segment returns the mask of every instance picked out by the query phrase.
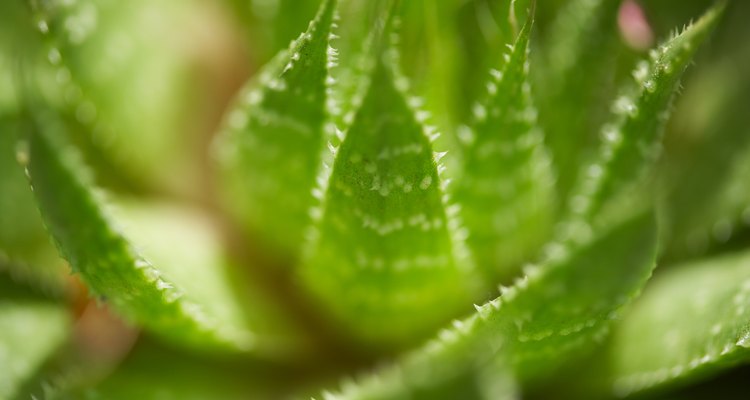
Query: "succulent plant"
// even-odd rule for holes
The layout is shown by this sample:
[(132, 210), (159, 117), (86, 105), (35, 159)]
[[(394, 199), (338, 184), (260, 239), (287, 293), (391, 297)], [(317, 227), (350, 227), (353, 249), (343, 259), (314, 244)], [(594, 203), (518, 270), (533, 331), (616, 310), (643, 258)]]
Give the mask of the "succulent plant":
[[(634, 0), (571, 0), (563, 2), (520, 0), (381, 1), (206, 1), (18, 0), (0, 7), (0, 124), (0, 398), (280, 398), (308, 396), (331, 399), (479, 398), (600, 398), (670, 394), (750, 360), (750, 255), (743, 249), (750, 217), (746, 129), (746, 73), (735, 70), (750, 58), (722, 59), (698, 70), (670, 121), (684, 74), (725, 13), (741, 15), (742, 5), (720, 2), (643, 55), (655, 32)], [(254, 58), (266, 63), (236, 91), (237, 74)], [(309, 17), (307, 28), (274, 56), (276, 49)], [(742, 37), (742, 30), (719, 33), (720, 39)], [(679, 140), (670, 132), (681, 130), (692, 136)]]

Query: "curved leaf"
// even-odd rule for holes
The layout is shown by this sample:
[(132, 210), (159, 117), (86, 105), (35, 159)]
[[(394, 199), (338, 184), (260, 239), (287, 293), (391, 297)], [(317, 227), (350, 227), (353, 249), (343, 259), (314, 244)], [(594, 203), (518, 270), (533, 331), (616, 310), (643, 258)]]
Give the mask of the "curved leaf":
[[(28, 171), (41, 212), (50, 233), (57, 243), (62, 254), (87, 285), (95, 296), (110, 303), (119, 313), (157, 333), (179, 342), (205, 348), (219, 348), (246, 351), (256, 348), (258, 339), (256, 333), (242, 320), (230, 314), (215, 312), (214, 303), (200, 303), (208, 296), (186, 292), (134, 250), (130, 243), (115, 229), (102, 208), (102, 203), (89, 188), (84, 172), (72, 148), (65, 144), (65, 131), (52, 118), (44, 119), (40, 116), (37, 121), (37, 127), (29, 139)], [(205, 279), (199, 283), (206, 285), (201, 293), (211, 292), (213, 301), (226, 301), (225, 307), (235, 307), (227, 294), (229, 290), (216, 265), (197, 264), (195, 274), (216, 274), (215, 280)], [(201, 246), (203, 243), (181, 243), (182, 246)]]
[(619, 225), (589, 243), (572, 247), (559, 247), (552, 252), (547, 262), (539, 267), (527, 269), (527, 276), (512, 287), (503, 289), (500, 297), (482, 306), (477, 306), (478, 313), (463, 321), (455, 321), (452, 327), (442, 330), (436, 338), (403, 359), (394, 367), (366, 379), (360, 384), (348, 384), (342, 387), (340, 398), (350, 399), (371, 398), (370, 392), (388, 388), (398, 388), (395, 395), (377, 395), (372, 398), (408, 398), (402, 393), (409, 393), (425, 385), (440, 385), (446, 376), (462, 375), (462, 368), (484, 366), (490, 362), (506, 362), (514, 376), (523, 381), (532, 381), (551, 373), (571, 356), (578, 355), (604, 338), (612, 321), (620, 315), (622, 309), (638, 294), (653, 270), (656, 254), (656, 223), (653, 213), (641, 213)]
[(327, 130), (328, 111), (334, 106), (328, 103), (329, 63), (335, 63), (336, 51), (328, 45), (334, 18), (336, 0), (326, 0), (307, 30), (284, 51), (278, 54), (260, 73), (258, 80), (250, 82), (242, 91), (237, 104), (227, 117), (227, 127), (218, 145), (229, 206), (246, 230), (261, 234), (260, 238), (293, 259), (298, 255), (306, 226), (311, 222), (308, 212), (316, 201), (311, 193), (319, 167)]
[(404, 94), (396, 88), (394, 73), (379, 59), (373, 73), (369, 89), (340, 148), (334, 150), (336, 159), (326, 186), (321, 209), (315, 212), (320, 215), (301, 276), (303, 282), (346, 328), (367, 341), (388, 345), (396, 344), (426, 335), (448, 318), (455, 316), (470, 297), (467, 287), (471, 264), (457, 264), (460, 249), (455, 247), (459, 239), (451, 236), (452, 220), (445, 207), (438, 169), (439, 155), (433, 154), (428, 134), (407, 102)]
[(650, 53), (650, 61), (642, 61), (633, 73), (637, 84), (632, 93), (623, 94), (615, 100), (612, 110), (616, 117), (613, 123), (605, 125), (602, 131), (603, 142), (596, 161), (584, 169), (579, 176), (579, 183), (570, 200), (570, 211), (575, 215), (590, 219), (597, 215), (607, 204), (615, 204), (614, 200), (630, 195), (627, 189), (643, 183), (643, 176), (661, 152), (661, 136), (669, 114), (672, 100), (678, 88), (682, 74), (691, 61), (697, 49), (714, 27), (722, 12), (724, 6), (717, 6), (708, 11), (701, 19)]
[[(94, 154), (101, 157), (111, 174), (130, 188), (163, 192), (174, 192), (199, 196), (202, 188), (197, 188), (201, 172), (196, 159), (203, 150), (205, 125), (214, 123), (211, 107), (217, 99), (209, 97), (215, 93), (202, 88), (221, 85), (210, 73), (196, 74), (196, 70), (211, 71), (202, 57), (218, 57), (211, 53), (223, 39), (214, 12), (199, 1), (187, 0), (133, 0), (126, 2), (106, 0), (90, 0), (70, 1), (52, 0), (48, 1), (27, 1), (35, 13), (33, 25), (37, 27), (46, 43), (45, 56), (51, 66), (53, 78), (43, 86), (56, 87), (59, 91), (52, 101), (75, 117), (86, 129), (85, 139), (90, 143)], [(206, 37), (205, 30), (210, 31), (212, 36)]]
[(17, 154), (20, 147), (18, 141), (24, 127), (21, 79), (27, 74), (40, 78), (41, 73), (32, 59), (40, 49), (40, 43), (28, 21), (29, 15), (22, 2), (4, 2), (0, 7), (0, 270), (6, 270), (34, 284), (40, 285), (51, 291), (59, 291), (64, 285), (64, 266), (47, 236), (22, 167), (18, 165)]
[(3, 268), (41, 285), (50, 289), (61, 289), (64, 284), (64, 267), (46, 233), (22, 167), (18, 165), (17, 154), (21, 147), (18, 142), (24, 123), (18, 114), (0, 116), (0, 220), (0, 263), (4, 264)]
[(488, 99), (475, 105), (475, 122), (473, 128), (464, 135), (463, 167), (455, 192), (456, 202), (462, 206), (461, 216), (469, 233), (467, 242), (484, 274), (486, 282), (497, 282), (502, 278), (507, 278), (517, 271), (521, 263), (535, 256), (541, 244), (550, 237), (554, 214), (554, 183), (550, 163), (544, 148), (542, 134), (537, 124), (536, 111), (532, 103), (528, 75), (528, 48), (533, 16), (530, 15), (527, 23), (522, 27), (517, 40), (511, 47), (502, 71), (494, 71), (494, 77), (487, 83)]
[(217, 228), (209, 216), (197, 210), (166, 203), (137, 201), (129, 199), (118, 199), (112, 212), (125, 235), (141, 255), (158, 267), (159, 271), (192, 300), (201, 305), (206, 313), (221, 321), (240, 321), (254, 331), (256, 338), (254, 352), (276, 356), (297, 357), (306, 345), (300, 332), (301, 328), (288, 319), (283, 308), (272, 302), (261, 282), (255, 281), (237, 264), (224, 253)]
[(654, 281), (615, 330), (610, 350), (611, 365), (615, 394), (624, 395), (662, 385), (684, 382), (690, 378), (716, 373), (737, 363), (750, 361), (750, 255), (749, 251), (691, 263), (669, 270)]
[(553, 369), (557, 364), (602, 340), (612, 322), (629, 302), (639, 294), (655, 267), (657, 243), (657, 227), (653, 212), (642, 212), (625, 220), (586, 244), (560, 245), (554, 244), (547, 248), (550, 259), (539, 267), (527, 266), (525, 278), (502, 294), (498, 300), (483, 306), (479, 311), (492, 334), (513, 338), (511, 362), (521, 379), (532, 379)]

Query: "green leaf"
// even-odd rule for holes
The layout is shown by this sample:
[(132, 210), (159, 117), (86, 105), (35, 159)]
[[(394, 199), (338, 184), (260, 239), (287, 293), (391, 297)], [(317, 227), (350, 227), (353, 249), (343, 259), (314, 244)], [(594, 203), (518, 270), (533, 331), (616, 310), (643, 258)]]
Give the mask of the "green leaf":
[[(323, 392), (322, 398), (326, 400), (384, 400), (393, 399), (414, 400), (467, 399), (504, 400), (519, 399), (520, 388), (505, 358), (478, 346), (484, 342), (472, 341), (473, 337), (465, 336), (446, 345), (446, 339), (431, 341), (428, 345), (406, 355), (396, 363), (379, 368), (374, 372), (354, 380), (346, 379), (341, 382), (339, 390), (334, 392), (328, 391)], [(450, 331), (442, 331), (444, 335), (450, 335)]]
[(255, 280), (231, 259), (224, 254), (217, 227), (209, 216), (197, 210), (168, 203), (136, 201), (132, 199), (118, 199), (112, 211), (123, 233), (144, 257), (158, 267), (159, 271), (194, 301), (202, 306), (206, 312), (220, 321), (240, 321), (255, 332), (255, 352), (275, 356), (298, 357), (306, 344), (299, 333), (301, 328), (288, 319), (280, 306), (272, 302), (262, 283)]
[(750, 360), (750, 302), (750, 251), (704, 260), (673, 268), (658, 276), (615, 330), (610, 350), (611, 367), (615, 393), (624, 395), (661, 385), (693, 381), (698, 377), (716, 373), (737, 363)]
[(411, 109), (404, 93), (395, 86), (398, 79), (382, 59), (377, 59), (370, 86), (340, 148), (334, 149), (336, 157), (330, 177), (321, 180), (327, 184), (319, 189), (323, 197), (321, 208), (315, 212), (319, 217), (300, 278), (319, 300), (345, 328), (366, 341), (390, 346), (422, 337), (460, 311), (469, 299), (467, 286), (472, 265), (460, 259), (465, 255), (453, 217), (458, 209), (446, 208), (438, 165), (441, 154), (433, 153), (430, 134), (419, 121), (420, 114)]
[(491, 68), (502, 69), (505, 61), (501, 56), (500, 49), (507, 45), (513, 44), (526, 17), (529, 0), (505, 0), (495, 1), (473, 0), (446, 0), (439, 3), (427, 0), (404, 2), (403, 8), (409, 13), (404, 16), (404, 66), (420, 93), (425, 93), (427, 108), (435, 112), (438, 123), (447, 127), (454, 127), (456, 122), (466, 121), (471, 114), (472, 100), (479, 98), (486, 90), (485, 73)]
[[(212, 105), (206, 103), (207, 91), (202, 91), (207, 76), (194, 73), (199, 68), (206, 69), (204, 60), (199, 59), (200, 47), (206, 39), (196, 27), (196, 17), (200, 15), (202, 29), (212, 29), (212, 13), (198, 1), (166, 0), (155, 2), (147, 0), (115, 1), (87, 0), (73, 1), (51, 0), (42, 2), (28, 1), (35, 14), (34, 26), (38, 28), (47, 45), (45, 56), (53, 70), (54, 81), (44, 82), (44, 86), (59, 86), (59, 95), (53, 101), (76, 118), (87, 130), (88, 139), (99, 153), (103, 154), (115, 173), (134, 188), (197, 194), (196, 183), (200, 171), (193, 158), (203, 150), (205, 124), (215, 122), (202, 120), (202, 114), (194, 112), (197, 108), (204, 110)], [(221, 30), (216, 28), (212, 34), (219, 38)], [(207, 47), (215, 45), (209, 38)]]
[[(514, 43), (521, 25), (526, 18), (528, 0), (503, 0), (497, 1), (475, 0), (447, 0), (436, 2), (429, 0), (400, 1), (398, 15), (402, 22), (399, 26), (399, 46), (402, 54), (400, 64), (413, 86), (413, 92), (424, 97), (424, 108), (434, 114), (432, 121), (446, 131), (435, 143), (435, 147), (449, 150), (452, 158), (460, 155), (461, 147), (456, 133), (471, 116), (473, 102), (486, 92), (486, 72), (492, 68), (503, 69), (504, 62), (500, 49)], [(453, 167), (448, 159), (449, 169)]]
[(502, 71), (494, 71), (492, 79), (487, 83), (487, 100), (474, 106), (475, 121), (472, 130), (464, 133), (463, 167), (455, 192), (456, 202), (462, 206), (461, 216), (469, 233), (467, 242), (484, 274), (486, 282), (497, 282), (512, 275), (523, 262), (534, 256), (543, 242), (550, 236), (554, 215), (554, 185), (550, 163), (543, 145), (543, 136), (537, 124), (536, 111), (532, 103), (528, 78), (528, 47), (532, 21), (531, 16), (520, 32), (516, 42), (512, 45)]
[(579, 184), (570, 201), (570, 209), (574, 215), (589, 219), (597, 215), (608, 204), (618, 204), (614, 201), (631, 194), (628, 189), (644, 183), (642, 178), (661, 152), (661, 136), (670, 111), (672, 99), (679, 86), (680, 78), (700, 45), (711, 31), (722, 13), (723, 6), (717, 6), (708, 11), (701, 19), (650, 53), (650, 60), (641, 62), (633, 73), (637, 85), (616, 99), (611, 109), (615, 117), (613, 122), (604, 126), (602, 132), (602, 144), (596, 161), (584, 169), (579, 176)]
[(51, 290), (61, 289), (64, 284), (64, 266), (46, 233), (22, 167), (18, 164), (17, 153), (20, 147), (17, 140), (23, 128), (23, 120), (17, 113), (0, 116), (0, 220), (0, 262), (3, 266), (0, 270), (7, 270), (16, 275), (22, 275), (25, 280), (34, 282)]
[[(340, 53), (337, 57), (338, 65), (336, 71), (336, 83), (329, 94), (338, 107), (338, 115), (332, 115), (334, 123), (338, 126), (340, 131), (346, 131), (351, 125), (369, 86), (374, 66), (374, 55), (381, 50), (386, 38), (383, 33), (388, 23), (386, 18), (392, 18), (396, 7), (394, 2), (383, 1), (374, 3), (350, 2), (345, 2), (339, 6), (342, 17), (340, 22), (341, 26), (335, 36)], [(343, 137), (338, 131), (336, 137), (331, 140), (338, 145)]]
[[(62, 277), (59, 259), (53, 246), (49, 242), (22, 168), (17, 163), (18, 139), (23, 125), (20, 83), (18, 70), (22, 62), (27, 62), (28, 55), (38, 49), (38, 44), (34, 39), (33, 30), (25, 21), (29, 18), (22, 2), (4, 2), (0, 7), (0, 265), (0, 269), (22, 275), (46, 286), (60, 286)], [(31, 74), (39, 72), (35, 70)]]
[[(570, 245), (556, 245), (550, 249), (547, 261), (540, 266), (526, 269), (526, 276), (510, 288), (501, 288), (501, 296), (482, 306), (477, 306), (477, 313), (462, 321), (456, 321), (423, 347), (401, 359), (396, 366), (366, 379), (361, 383), (342, 387), (341, 399), (372, 398), (366, 393), (386, 388), (401, 388), (396, 393), (410, 392), (421, 386), (437, 385), (448, 376), (462, 375), (461, 368), (486, 366), (489, 362), (506, 362), (513, 375), (522, 381), (534, 381), (551, 373), (571, 356), (580, 355), (599, 341), (603, 340), (613, 320), (618, 318), (622, 310), (639, 292), (652, 273), (656, 255), (656, 222), (653, 213), (645, 212), (630, 218), (586, 244)], [(376, 396), (373, 398), (405, 398), (401, 395)]]
[(2, 173), (0, 177), (0, 225), (0, 249), (6, 252), (11, 251), (18, 252), (29, 248), (33, 248), (46, 239), (43, 225), (33, 202), (33, 195), (24, 176), (23, 168), (18, 165), (17, 156), (18, 138), (21, 127), (20, 117), (12, 116), (5, 116), (0, 119), (0, 169)]
[[(63, 255), (96, 297), (111, 304), (120, 314), (169, 339), (201, 348), (215, 348), (246, 351), (256, 348), (259, 339), (246, 323), (232, 312), (222, 312), (237, 309), (229, 295), (230, 289), (217, 261), (212, 259), (190, 262), (191, 272), (183, 270), (180, 277), (191, 273), (204, 278), (192, 285), (206, 285), (194, 294), (186, 291), (174, 280), (141, 256), (114, 226), (103, 208), (103, 203), (89, 188), (86, 174), (77, 158), (78, 154), (65, 141), (65, 130), (49, 115), (43, 114), (37, 117), (37, 127), (29, 139), (28, 172), (43, 219)], [(180, 243), (171, 249), (176, 252), (196, 246), (211, 245), (206, 243)]]
[(230, 209), (247, 231), (260, 234), (260, 238), (293, 258), (298, 255), (306, 228), (310, 221), (309, 210), (315, 203), (312, 191), (321, 161), (322, 149), (331, 129), (326, 122), (336, 105), (328, 103), (331, 78), (328, 73), (330, 66), (336, 63), (336, 51), (328, 45), (337, 1), (326, 0), (307, 30), (284, 51), (278, 54), (260, 73), (258, 79), (250, 82), (241, 92), (237, 103), (227, 116), (227, 126), (218, 144), (227, 202)]
[(511, 362), (520, 378), (530, 379), (548, 372), (565, 359), (602, 340), (612, 321), (618, 317), (623, 307), (639, 294), (655, 267), (657, 241), (655, 216), (650, 212), (642, 212), (626, 219), (598, 237), (585, 244), (552, 244), (547, 249), (548, 260), (539, 267), (527, 266), (525, 277), (494, 301), (481, 307), (479, 311), (486, 323), (489, 335), (501, 335), (515, 340), (511, 345)]
[(70, 317), (63, 307), (49, 303), (34, 301), (20, 301), (16, 302), (4, 300), (0, 302), (0, 376), (0, 398), (9, 399), (22, 394), (18, 392), (21, 388), (53, 353), (62, 345), (67, 338), (70, 325)]
[(612, 100), (607, 95), (616, 60), (624, 47), (619, 44), (616, 18), (620, 2), (611, 0), (574, 0), (567, 3), (559, 12), (546, 33), (539, 52), (539, 68), (532, 69), (541, 116), (545, 131), (545, 140), (550, 150), (557, 174), (556, 182), (561, 198), (567, 197), (579, 171), (580, 163), (593, 148), (596, 130), (603, 121), (601, 117), (607, 110), (602, 105)]

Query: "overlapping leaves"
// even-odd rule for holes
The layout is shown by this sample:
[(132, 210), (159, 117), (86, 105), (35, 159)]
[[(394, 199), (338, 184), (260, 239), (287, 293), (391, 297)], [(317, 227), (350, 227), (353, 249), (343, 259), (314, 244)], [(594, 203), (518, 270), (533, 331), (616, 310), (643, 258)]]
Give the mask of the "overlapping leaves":
[[(369, 68), (349, 72), (366, 84), (336, 86), (332, 75), (338, 53), (331, 47), (337, 2), (326, 0), (304, 34), (274, 58), (242, 92), (226, 119), (226, 127), (218, 145), (228, 203), (241, 228), (290, 265), (304, 295), (355, 338), (390, 348), (411, 345), (462, 312), (466, 315), (422, 347), (361, 381), (344, 385), (339, 394), (345, 398), (440, 397), (466, 389), (479, 398), (513, 398), (517, 383), (545, 379), (566, 361), (589, 350), (606, 336), (612, 323), (640, 291), (651, 274), (657, 255), (656, 217), (650, 197), (641, 195), (660, 147), (661, 133), (684, 69), (720, 15), (720, 6), (655, 50), (634, 72), (635, 84), (625, 88), (613, 104), (611, 121), (602, 128), (602, 146), (594, 161), (580, 172), (565, 218), (539, 265), (528, 265), (510, 288), (501, 287), (501, 296), (469, 312), (467, 303), (487, 297), (475, 286), (475, 267), (483, 270), (485, 287), (531, 258), (551, 235), (554, 221), (553, 166), (564, 169), (578, 164), (570, 159), (550, 162), (531, 96), (528, 53), (533, 11), (486, 87), (489, 96), (474, 107), (474, 121), (458, 135), (463, 143), (453, 174), (460, 182), (449, 192), (440, 153), (433, 150), (435, 135), (391, 58), (389, 46), (373, 46)], [(43, 218), (62, 253), (93, 294), (127, 318), (164, 337), (189, 346), (237, 351), (268, 351), (273, 345), (258, 331), (266, 317), (253, 320), (244, 313), (256, 311), (252, 302), (240, 301), (222, 257), (200, 253), (212, 239), (182, 236), (200, 228), (182, 225), (167, 234), (178, 240), (165, 247), (201, 245), (181, 255), (153, 252), (164, 232), (135, 231), (134, 237), (149, 240), (140, 252), (115, 226), (65, 139), (64, 128), (49, 114), (38, 111), (28, 142), (28, 155), (22, 152)], [(617, 329), (613, 369), (616, 389), (629, 393), (744, 359), (747, 345), (745, 256), (719, 261), (720, 273), (708, 274), (706, 263), (667, 275)], [(595, 65), (591, 47), (577, 40), (590, 29), (600, 33), (611, 17), (614, 2), (579, 1), (585, 13), (564, 18), (581, 17), (583, 29), (565, 33), (573, 59)], [(566, 122), (558, 113), (555, 140), (545, 142), (556, 152), (581, 160), (559, 136), (561, 131), (584, 130), (583, 114)], [(584, 77), (569, 65), (562, 65), (552, 78), (560, 97)], [(636, 339), (644, 326), (653, 331), (651, 338), (680, 327), (667, 344), (655, 339), (641, 343)], [(695, 329), (687, 325), (685, 314), (715, 322)], [(591, 101), (593, 84), (585, 88), (570, 109)], [(66, 31), (69, 43), (86, 39), (87, 31)], [(390, 17), (375, 30), (385, 38), (392, 33)], [(335, 99), (343, 99), (350, 118), (341, 118)], [(92, 109), (84, 101), (76, 111), (86, 117)], [(706, 303), (723, 311), (707, 316)], [(52, 52), (50, 61), (57, 65), (61, 54)], [(566, 193), (572, 182), (562, 182), (560, 193)], [(145, 220), (163, 222), (149, 213)], [(334, 126), (344, 120), (343, 133)], [(153, 257), (154, 267), (143, 256)]]
[[(433, 154), (430, 138), (410, 107), (404, 94), (396, 88), (394, 74), (380, 59), (373, 72), (369, 89), (340, 148), (335, 149), (336, 159), (322, 199), (320, 222), (316, 227), (309, 257), (302, 271), (303, 280), (334, 314), (347, 322), (362, 335), (386, 341), (399, 340), (416, 334), (423, 336), (452, 315), (470, 299), (469, 288), (471, 265), (461, 265), (452, 233), (456, 228), (445, 205), (438, 168), (440, 154)], [(421, 314), (418, 322), (412, 317), (415, 313)], [(340, 302), (342, 294), (348, 301)], [(379, 330), (388, 325), (387, 331)]]
[(535, 256), (542, 242), (549, 238), (554, 218), (554, 186), (551, 165), (543, 143), (543, 134), (537, 122), (537, 112), (531, 100), (531, 89), (528, 79), (529, 68), (528, 51), (531, 27), (528, 22), (522, 28), (515, 43), (511, 45), (501, 70), (493, 70), (491, 79), (487, 83), (487, 100), (474, 105), (474, 125), (463, 132), (462, 170), (457, 179), (455, 194), (456, 200), (462, 207), (461, 215), (468, 231), (468, 243), (488, 282), (495, 282), (517, 272), (519, 265)]
[[(707, 33), (721, 11), (715, 8), (698, 22), (663, 46), (661, 55), (654, 56), (652, 71), (644, 77), (642, 68), (635, 72), (635, 79), (644, 84), (638, 102), (625, 104), (623, 99), (616, 100), (614, 111), (628, 135), (620, 136), (622, 146), (612, 146), (612, 140), (604, 142), (600, 155), (599, 175), (590, 172), (581, 185), (592, 189), (594, 202), (580, 205), (575, 197), (571, 203), (573, 220), (563, 225), (559, 241), (547, 246), (547, 259), (542, 265), (526, 267), (525, 277), (509, 288), (501, 288), (501, 297), (477, 308), (478, 314), (440, 333), (438, 338), (411, 356), (407, 356), (393, 368), (364, 380), (361, 385), (346, 385), (340, 394), (344, 398), (397, 398), (405, 393), (419, 393), (421, 385), (439, 385), (445, 382), (445, 366), (438, 361), (447, 354), (462, 354), (454, 362), (455, 369), (474, 368), (477, 361), (465, 361), (466, 343), (473, 343), (480, 348), (479, 360), (502, 360), (520, 380), (536, 379), (548, 373), (565, 358), (604, 338), (612, 321), (619, 315), (623, 307), (637, 295), (650, 276), (656, 260), (656, 225), (653, 211), (635, 211), (631, 217), (622, 218), (635, 210), (652, 209), (651, 202), (636, 201), (630, 211), (620, 210), (620, 216), (612, 220), (611, 213), (602, 213), (601, 209), (618, 198), (611, 193), (623, 186), (640, 186), (645, 184), (648, 166), (645, 150), (658, 146), (658, 137), (669, 102), (675, 90), (680, 74), (671, 68), (685, 69), (687, 56)], [(371, 385), (373, 381), (385, 381), (395, 389), (384, 396), (380, 391), (382, 385)], [(611, 174), (602, 172), (610, 168), (618, 170)], [(669, 86), (659, 91), (656, 86)], [(640, 147), (645, 151), (628, 150)], [(497, 357), (486, 356), (497, 352)]]
[(288, 50), (282, 51), (260, 72), (258, 80), (250, 82), (242, 92), (234, 109), (228, 114), (226, 132), (218, 145), (227, 191), (227, 203), (247, 232), (260, 233), (260, 240), (269, 244), (293, 260), (297, 257), (310, 219), (309, 211), (315, 202), (312, 192), (321, 163), (323, 144), (332, 133), (327, 111), (333, 109), (331, 92), (326, 88), (330, 84), (329, 63), (335, 63), (336, 51), (329, 45), (336, 1), (326, 1), (306, 32), (293, 41)]
[[(90, 181), (75, 152), (65, 141), (65, 130), (49, 115), (39, 116), (28, 141), (28, 172), (40, 210), (51, 235), (55, 240), (62, 254), (90, 289), (93, 295), (110, 304), (125, 317), (172, 340), (199, 347), (246, 351), (258, 348), (257, 334), (240, 315), (232, 295), (231, 285), (214, 256), (202, 257), (201, 264), (193, 265), (192, 277), (202, 274), (208, 277), (200, 280), (200, 291), (186, 293), (175, 281), (145, 259), (123, 236), (114, 226), (108, 214), (104, 211), (102, 201), (89, 187)], [(196, 244), (180, 243), (186, 247)]]

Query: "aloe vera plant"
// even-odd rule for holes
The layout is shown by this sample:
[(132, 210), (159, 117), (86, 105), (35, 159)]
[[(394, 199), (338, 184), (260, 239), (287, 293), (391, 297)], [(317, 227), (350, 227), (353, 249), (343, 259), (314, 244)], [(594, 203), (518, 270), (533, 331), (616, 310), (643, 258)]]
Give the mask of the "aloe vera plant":
[[(326, 399), (505, 398), (591, 398), (685, 396), (698, 384), (717, 387), (742, 381), (750, 354), (750, 258), (746, 251), (749, 214), (747, 117), (735, 111), (747, 106), (748, 52), (742, 3), (695, 1), (694, 21), (669, 34), (661, 33), (673, 13), (630, 0), (570, 0), (557, 2), (516, 0), (378, 1), (208, 1), (14, 0), (0, 4), (0, 344), (0, 398), (180, 399), (309, 397)], [(642, 53), (654, 35), (661, 43)], [(711, 380), (729, 371), (740, 376)]]

